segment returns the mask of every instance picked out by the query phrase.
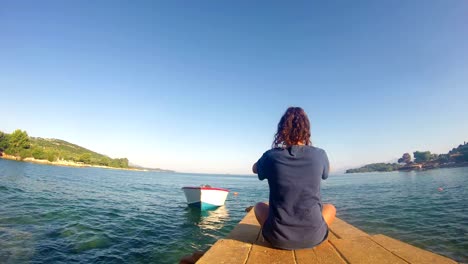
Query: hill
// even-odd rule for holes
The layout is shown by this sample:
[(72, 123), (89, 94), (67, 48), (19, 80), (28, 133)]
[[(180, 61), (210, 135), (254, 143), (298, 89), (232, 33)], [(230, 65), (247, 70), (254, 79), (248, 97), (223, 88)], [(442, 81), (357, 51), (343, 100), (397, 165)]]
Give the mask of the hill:
[(63, 161), (73, 162), (79, 164), (104, 166), (118, 168), (129, 168), (129, 163), (127, 158), (118, 158), (114, 159), (107, 156), (68, 142), (60, 139), (51, 139), (36, 137), (29, 137), (26, 131), (16, 130), (11, 134), (7, 134), (0, 131), (0, 157), (2, 153), (13, 156), (21, 160), (27, 159), (42, 160), (46, 160), (50, 162)]

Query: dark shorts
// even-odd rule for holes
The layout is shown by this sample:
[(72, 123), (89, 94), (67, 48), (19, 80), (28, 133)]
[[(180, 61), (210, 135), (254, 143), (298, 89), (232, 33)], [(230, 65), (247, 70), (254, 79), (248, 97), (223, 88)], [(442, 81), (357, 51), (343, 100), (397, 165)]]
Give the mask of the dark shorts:
[(315, 243), (295, 243), (291, 242), (291, 243), (286, 242), (278, 243), (270, 239), (269, 238), (269, 234), (264, 232), (264, 230), (262, 227), (262, 234), (265, 240), (268, 242), (275, 248), (287, 250), (292, 250), (301, 249), (312, 248), (319, 245), (325, 241), (327, 240), (329, 232), (328, 228), (327, 226), (325, 234), (322, 239)]

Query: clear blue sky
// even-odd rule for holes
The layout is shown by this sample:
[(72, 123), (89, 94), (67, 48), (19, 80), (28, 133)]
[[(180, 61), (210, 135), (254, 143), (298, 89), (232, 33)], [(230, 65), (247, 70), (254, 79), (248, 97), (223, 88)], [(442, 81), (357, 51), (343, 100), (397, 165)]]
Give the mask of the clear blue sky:
[(17, 128), (25, 129), (32, 136), (60, 138), (114, 157), (127, 157), (135, 164), (183, 171), (219, 173), (249, 173), (251, 166), (271, 144), (278, 120), (288, 106), (302, 106), (311, 119), (313, 144), (327, 150), (333, 167), (337, 170), (366, 163), (395, 160), (404, 152), (424, 150), (442, 153), (468, 139), (468, 0), (425, 1), (306, 1), (302, 2), (248, 1), (2, 1), (0, 9), (0, 95), (1, 101), (0, 130), (11, 132)]

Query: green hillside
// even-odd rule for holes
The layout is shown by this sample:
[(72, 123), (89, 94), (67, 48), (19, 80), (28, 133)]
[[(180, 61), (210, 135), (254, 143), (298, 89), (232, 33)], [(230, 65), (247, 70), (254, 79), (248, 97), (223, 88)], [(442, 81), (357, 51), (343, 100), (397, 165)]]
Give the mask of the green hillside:
[(374, 163), (372, 164), (368, 164), (362, 167), (354, 169), (350, 169), (346, 170), (346, 173), (355, 173), (374, 172), (387, 172), (397, 170), (401, 167), (401, 165), (392, 163)]
[(29, 137), (26, 131), (16, 130), (11, 134), (7, 134), (0, 131), (0, 152), (4, 152), (6, 154), (16, 156), (22, 159), (30, 157), (37, 159), (53, 161), (62, 160), (77, 162), (90, 165), (97, 165), (121, 168), (127, 168), (129, 167), (127, 158), (120, 158), (114, 159), (60, 139), (48, 139), (36, 137)]

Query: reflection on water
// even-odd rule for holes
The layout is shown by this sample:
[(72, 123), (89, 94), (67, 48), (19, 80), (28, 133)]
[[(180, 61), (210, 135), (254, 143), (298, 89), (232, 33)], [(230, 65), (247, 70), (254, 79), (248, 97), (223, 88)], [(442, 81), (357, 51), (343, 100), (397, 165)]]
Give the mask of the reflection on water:
[(198, 226), (202, 230), (219, 230), (223, 228), (226, 222), (229, 218), (229, 210), (224, 206), (222, 206), (213, 210), (200, 210), (199, 208), (187, 207), (187, 220), (191, 223)]

